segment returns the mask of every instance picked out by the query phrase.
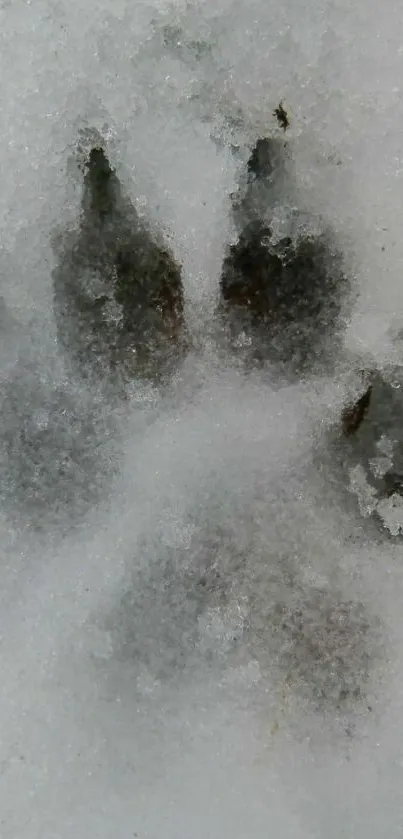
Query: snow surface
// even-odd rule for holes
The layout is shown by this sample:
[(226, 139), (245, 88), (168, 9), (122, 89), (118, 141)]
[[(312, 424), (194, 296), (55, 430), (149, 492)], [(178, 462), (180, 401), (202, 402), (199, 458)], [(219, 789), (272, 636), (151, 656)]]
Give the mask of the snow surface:
[[(129, 403), (109, 404), (70, 377), (57, 355), (51, 303), (54, 229), (74, 223), (80, 208), (80, 179), (73, 160), (79, 134), (94, 127), (108, 137), (108, 153), (136, 206), (164, 231), (183, 266), (189, 323), (197, 335), (215, 307), (223, 249), (234, 234), (228, 197), (257, 137), (275, 128), (272, 112), (282, 98), (291, 115), (291, 135), (301, 202), (328, 220), (340, 240), (358, 295), (345, 345), (368, 362), (381, 364), (398, 352), (390, 339), (403, 307), (401, 218), (403, 97), (402, 10), (391, 0), (379, 3), (314, 0), (304, 8), (293, 0), (220, 0), (216, 3), (103, 0), (0, 0), (1, 189), (0, 193), (1, 353), (3, 435), (18, 421), (47, 465), (43, 486), (30, 466), (36, 497), (26, 490), (23, 453), (2, 454), (1, 564), (0, 831), (1, 839), (127, 839), (223, 839), (377, 838), (403, 836), (403, 569), (401, 544), (381, 539), (366, 521), (341, 504), (313, 463), (321, 429), (336, 418), (344, 397), (344, 379), (312, 381), (279, 389), (257, 374), (246, 378), (206, 347), (184, 361), (167, 396), (140, 384)], [(339, 634), (326, 614), (354, 600), (361, 612), (342, 611), (353, 638), (341, 670), (350, 685), (365, 689), (365, 697), (342, 706), (334, 700), (335, 675), (315, 665), (303, 645), (295, 657), (286, 644), (299, 607), (308, 608), (318, 644), (338, 645)], [(77, 434), (78, 466), (63, 480), (53, 468), (54, 448), (40, 434), (51, 422), (55, 387), (69, 417), (60, 434)], [(195, 580), (215, 572), (221, 582), (201, 595), (195, 596)], [(96, 406), (92, 428), (80, 432), (88, 406)], [(321, 702), (311, 692), (317, 679), (325, 686)], [(285, 604), (282, 620), (276, 618), (276, 603)]]

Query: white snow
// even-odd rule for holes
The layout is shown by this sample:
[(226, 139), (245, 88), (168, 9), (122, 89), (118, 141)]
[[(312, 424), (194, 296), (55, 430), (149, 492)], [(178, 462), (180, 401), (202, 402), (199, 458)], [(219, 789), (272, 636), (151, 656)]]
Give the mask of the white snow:
[[(401, 544), (378, 539), (368, 524), (337, 504), (338, 494), (325, 494), (312, 460), (321, 430), (337, 416), (345, 394), (343, 381), (313, 381), (276, 390), (264, 376), (244, 377), (207, 347), (179, 369), (173, 394), (164, 397), (144, 386), (133, 394), (133, 402), (109, 410), (119, 453), (117, 474), (101, 473), (99, 502), (80, 516), (44, 517), (44, 529), (36, 531), (21, 499), (0, 511), (0, 836), (4, 839), (199, 839), (375, 839), (401, 836), (403, 819), (403, 558)], [(256, 138), (275, 127), (272, 112), (282, 98), (292, 116), (291, 133), (300, 201), (328, 219), (339, 238), (359, 293), (346, 346), (380, 363), (392, 355), (390, 332), (398, 326), (403, 302), (403, 238), (401, 234), (403, 91), (402, 13), (399, 4), (314, 0), (308, 5), (289, 0), (219, 0), (215, 3), (102, 0), (0, 0), (0, 108), (1, 118), (0, 265), (1, 293), (9, 315), (10, 338), (0, 337), (2, 381), (14, 375), (18, 346), (43, 372), (43, 383), (63, 374), (55, 360), (55, 330), (51, 306), (52, 236), (56, 227), (75, 223), (81, 196), (73, 157), (79, 135), (94, 127), (107, 137), (110, 157), (136, 205), (164, 232), (183, 265), (189, 322), (200, 334), (214, 307), (224, 246), (233, 236), (228, 197)], [(282, 665), (282, 634), (270, 631), (274, 602), (309, 602), (313, 592), (324, 592), (329, 602), (359, 600), (369, 625), (367, 636), (360, 628), (348, 667), (358, 672), (368, 658), (370, 675), (366, 699), (342, 711), (329, 700), (317, 711), (296, 664)], [(195, 577), (215, 571), (226, 592), (226, 607), (221, 609), (218, 591), (199, 613), (193, 596)], [(20, 408), (40, 427), (48, 407), (30, 406), (30, 391), (22, 391)], [(77, 417), (86, 404), (81, 385), (76, 384)], [(239, 143), (239, 157), (232, 155), (230, 142)], [(317, 668), (311, 663), (308, 675), (315, 682)]]

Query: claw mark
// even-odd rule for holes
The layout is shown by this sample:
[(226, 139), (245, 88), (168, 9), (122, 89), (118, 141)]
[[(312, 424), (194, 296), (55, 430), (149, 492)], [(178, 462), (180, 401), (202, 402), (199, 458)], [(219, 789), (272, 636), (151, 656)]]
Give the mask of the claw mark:
[(283, 106), (283, 102), (282, 100), (272, 114), (275, 116), (281, 128), (285, 131), (289, 127), (290, 123), (289, 118), (286, 111)]
[(349, 406), (342, 412), (342, 421), (343, 431), (345, 435), (349, 436), (355, 433), (360, 426), (369, 408), (372, 391), (372, 385), (370, 385), (364, 393), (353, 406)]

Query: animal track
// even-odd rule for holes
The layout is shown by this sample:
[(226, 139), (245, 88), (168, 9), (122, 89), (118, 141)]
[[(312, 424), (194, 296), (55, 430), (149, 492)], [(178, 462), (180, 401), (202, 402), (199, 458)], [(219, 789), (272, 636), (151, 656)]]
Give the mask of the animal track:
[[(209, 621), (224, 638), (227, 653), (242, 645), (268, 670), (268, 656), (278, 659), (289, 684), (319, 706), (339, 707), (345, 703), (362, 701), (371, 668), (371, 645), (367, 639), (371, 622), (360, 602), (309, 585), (301, 590), (300, 569), (275, 562), (285, 598), (273, 591), (266, 602), (257, 602), (248, 589), (247, 550), (240, 550), (237, 536), (223, 553), (223, 534), (213, 549), (209, 533), (210, 556), (196, 554), (184, 573), (175, 557), (139, 576), (117, 610), (122, 651), (147, 663), (159, 660), (162, 672), (180, 666), (194, 648), (206, 651), (206, 628)], [(104, 381), (112, 382), (119, 399), (128, 383), (142, 379), (155, 381), (176, 368), (188, 344), (181, 269), (165, 242), (146, 226), (127, 197), (99, 139), (90, 149), (83, 164), (83, 195), (78, 230), (60, 231), (53, 241), (57, 263), (53, 273), (55, 317), (59, 344), (80, 379), (83, 375), (102, 391)], [(276, 220), (284, 178), (289, 178), (289, 149), (283, 139), (260, 138), (252, 150), (240, 188), (232, 197), (232, 210), (238, 237), (224, 255), (219, 285), (220, 299), (215, 315), (217, 344), (239, 358), (247, 370), (256, 365), (274, 364), (291, 381), (315, 372), (331, 373), (338, 352), (350, 298), (350, 283), (344, 272), (342, 257), (329, 229), (295, 208), (283, 207), (283, 226), (280, 232)], [(36, 498), (40, 504), (70, 504), (68, 473), (85, 486), (95, 469), (91, 442), (110, 433), (99, 426), (103, 402), (90, 404), (82, 422), (64, 403), (71, 401), (66, 389), (55, 387), (51, 395), (50, 419), (42, 429), (20, 416), (9, 392), (6, 397), (10, 419), (4, 436), (5, 458), (17, 465), (13, 493), (18, 485), (25, 500)], [(339, 443), (349, 447), (349, 462), (368, 454), (368, 433), (374, 443), (376, 422), (371, 413), (379, 388), (388, 388), (381, 376), (374, 377), (370, 386), (343, 415)], [(384, 481), (386, 494), (401, 492), (400, 474), (390, 470)], [(285, 111), (275, 112), (286, 129)], [(96, 452), (96, 471), (103, 463)], [(148, 595), (152, 608), (143, 604)]]

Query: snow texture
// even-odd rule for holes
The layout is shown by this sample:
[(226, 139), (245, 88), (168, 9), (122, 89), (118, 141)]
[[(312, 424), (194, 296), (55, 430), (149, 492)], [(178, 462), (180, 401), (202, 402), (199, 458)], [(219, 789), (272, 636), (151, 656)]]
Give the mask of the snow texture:
[[(403, 790), (403, 507), (397, 479), (384, 477), (400, 468), (403, 260), (401, 228), (403, 92), (402, 14), (399, 4), (316, 0), (304, 6), (294, 0), (176, 0), (85, 0), (0, 0), (1, 156), (0, 227), (0, 384), (2, 409), (0, 511), (0, 834), (3, 839), (268, 839), (373, 839), (402, 836)], [(162, 378), (141, 374), (121, 377), (80, 369), (68, 342), (62, 345), (53, 289), (62, 256), (79, 238), (85, 159), (101, 141), (139, 226), (163, 245), (181, 270), (187, 347)], [(282, 173), (266, 209), (274, 244), (289, 235), (328, 235), (349, 287), (348, 305), (331, 311), (341, 319), (337, 345), (315, 349), (314, 362), (292, 369), (276, 355), (253, 362), (247, 325), (234, 339), (217, 333), (221, 269), (240, 232), (236, 206), (255, 141), (268, 135), (287, 147)], [(358, 434), (345, 440), (339, 428), (343, 407), (363, 392), (361, 371), (378, 371), (370, 411)], [(291, 124), (284, 132), (273, 114), (281, 101)], [(107, 311), (114, 329), (121, 315), (112, 306)]]

